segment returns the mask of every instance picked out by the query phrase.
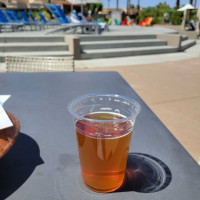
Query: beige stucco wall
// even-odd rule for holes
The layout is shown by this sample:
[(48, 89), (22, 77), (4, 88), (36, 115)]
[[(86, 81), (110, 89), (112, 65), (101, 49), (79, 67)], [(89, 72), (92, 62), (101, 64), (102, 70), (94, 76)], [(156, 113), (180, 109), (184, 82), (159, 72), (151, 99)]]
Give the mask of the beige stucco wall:
[(27, 8), (31, 9), (35, 9), (42, 8), (44, 7), (44, 3), (48, 3), (50, 1), (48, 0), (0, 0), (0, 3), (4, 3), (6, 6), (6, 8), (11, 9), (27, 9)]
[(50, 1), (48, 0), (8, 0), (8, 2), (13, 3), (17, 3), (21, 2), (26, 3), (47, 3)]

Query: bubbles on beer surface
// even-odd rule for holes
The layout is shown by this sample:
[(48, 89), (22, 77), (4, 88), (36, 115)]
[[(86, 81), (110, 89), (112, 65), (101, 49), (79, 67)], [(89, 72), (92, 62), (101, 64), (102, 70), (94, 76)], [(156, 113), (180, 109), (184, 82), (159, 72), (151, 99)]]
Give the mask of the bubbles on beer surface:
[[(132, 130), (133, 125), (131, 121), (129, 120), (121, 121), (117, 121), (117, 119), (122, 119), (126, 117), (122, 115), (117, 113), (96, 112), (94, 113), (92, 113), (84, 115), (84, 117), (90, 119), (99, 120), (99, 121), (103, 120), (102, 123), (97, 121), (91, 121), (86, 119), (84, 120), (78, 120), (76, 123), (76, 129), (81, 133), (90, 137), (106, 139), (113, 138), (113, 137), (116, 138), (123, 136), (131, 132)], [(106, 122), (106, 120), (116, 120), (116, 122)]]

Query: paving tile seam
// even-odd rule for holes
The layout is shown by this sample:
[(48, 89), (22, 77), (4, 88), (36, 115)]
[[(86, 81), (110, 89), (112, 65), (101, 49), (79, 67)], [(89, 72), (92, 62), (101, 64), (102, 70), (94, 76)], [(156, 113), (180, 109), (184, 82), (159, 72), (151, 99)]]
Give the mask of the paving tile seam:
[[(161, 59), (163, 60), (158, 59), (158, 60), (155, 59), (155, 55), (146, 56), (147, 58), (145, 61), (141, 62), (141, 60), (143, 56), (122, 57), (120, 60), (118, 58), (102, 59), (98, 59), (98, 64), (99, 63), (101, 62), (101, 66), (93, 62), (97, 60), (97, 59), (85, 60), (81, 60), (75, 61), (77, 69), (78, 68), (84, 68), (83, 64), (84, 65), (87, 65), (87, 68), (93, 68), (100, 67), (98, 68), (109, 67), (122, 67), (126, 66), (126, 67), (138, 65), (151, 64), (159, 63), (172, 62), (185, 60), (189, 59), (196, 58), (200, 57), (200, 54), (195, 54), (187, 52), (181, 52), (177, 53), (171, 53), (170, 55), (166, 55), (165, 53), (165, 58)], [(125, 63), (121, 64), (122, 60), (125, 60)], [(164, 56), (161, 54), (157, 54), (157, 56)], [(114, 66), (113, 62), (114, 62), (118, 63)], [(93, 66), (88, 66), (88, 65), (92, 65)], [(105, 63), (106, 61), (106, 65)], [(103, 67), (102, 65), (103, 63)]]
[(197, 98), (200, 98), (200, 95), (196, 96), (193, 96), (184, 98), (169, 100), (170, 101), (165, 101), (159, 102), (149, 103), (149, 105), (154, 105), (152, 106), (156, 105), (159, 105), (169, 103), (181, 101), (184, 101)]

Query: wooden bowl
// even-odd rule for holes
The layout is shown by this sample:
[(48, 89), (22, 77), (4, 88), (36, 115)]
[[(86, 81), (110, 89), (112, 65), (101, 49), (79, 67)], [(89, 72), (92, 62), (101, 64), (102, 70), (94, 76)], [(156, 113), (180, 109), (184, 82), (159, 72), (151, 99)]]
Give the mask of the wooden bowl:
[(19, 133), (20, 129), (20, 125), (18, 119), (12, 114), (8, 112), (7, 113), (14, 126), (1, 130), (0, 131), (0, 158), (2, 158), (9, 150), (13, 145), (15, 142)]

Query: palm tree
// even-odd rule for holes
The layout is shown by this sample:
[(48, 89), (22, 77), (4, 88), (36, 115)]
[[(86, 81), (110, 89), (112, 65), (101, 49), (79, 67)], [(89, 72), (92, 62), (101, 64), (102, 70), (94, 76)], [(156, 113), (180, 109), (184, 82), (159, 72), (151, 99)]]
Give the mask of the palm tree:
[[(191, 10), (189, 10), (188, 14), (189, 20), (191, 17)], [(189, 2), (192, 6), (193, 4), (193, 0), (190, 0)]]
[(194, 7), (197, 8), (197, 0), (195, 0)]
[(176, 9), (179, 9), (180, 5), (180, 0), (176, 0)]
[(129, 14), (129, 13), (130, 9), (129, 11), (130, 7), (130, 0), (127, 0), (127, 14)]
[(127, 11), (130, 7), (130, 0), (127, 0)]

